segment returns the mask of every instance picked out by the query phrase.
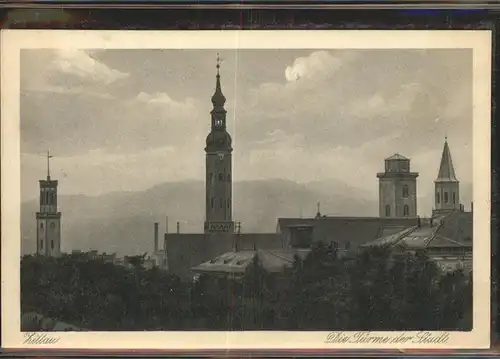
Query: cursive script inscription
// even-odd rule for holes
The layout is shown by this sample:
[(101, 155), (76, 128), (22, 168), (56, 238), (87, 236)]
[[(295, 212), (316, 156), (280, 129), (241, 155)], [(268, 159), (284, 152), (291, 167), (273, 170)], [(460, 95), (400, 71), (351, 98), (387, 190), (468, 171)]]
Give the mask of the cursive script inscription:
[(23, 344), (53, 344), (57, 343), (60, 339), (59, 337), (49, 335), (45, 333), (39, 333), (27, 332), (29, 333), (24, 333), (24, 339)]
[(329, 344), (404, 344), (441, 344), (446, 343), (449, 339), (449, 332), (444, 332), (436, 333), (425, 331), (415, 333), (404, 332), (400, 333), (396, 332), (393, 334), (377, 334), (369, 332), (332, 332), (328, 334), (325, 342)]

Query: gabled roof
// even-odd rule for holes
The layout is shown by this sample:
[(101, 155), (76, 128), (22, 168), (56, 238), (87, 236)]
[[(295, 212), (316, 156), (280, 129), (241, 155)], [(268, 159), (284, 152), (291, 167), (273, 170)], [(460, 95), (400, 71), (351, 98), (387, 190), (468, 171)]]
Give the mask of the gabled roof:
[(230, 252), (236, 247), (240, 252), (249, 251), (283, 248), (282, 236), (278, 233), (243, 233), (239, 235), (228, 233), (201, 234), (177, 233), (170, 233), (166, 235), (166, 250), (168, 270), (182, 279), (187, 280), (191, 277), (191, 268), (210, 260), (224, 253)]
[(449, 248), (456, 247), (472, 247), (472, 213), (455, 211), (448, 214), (448, 215), (436, 218), (432, 222), (422, 219), (420, 227), (416, 226), (391, 235), (379, 238), (373, 241), (367, 242), (362, 246), (387, 245), (395, 245), (410, 249), (427, 248), (440, 248), (445, 247)]
[(456, 177), (454, 168), (447, 140), (445, 142), (442, 154), (440, 166), (438, 174), (436, 181), (449, 181), (456, 182), (458, 181)]
[(405, 157), (398, 153), (395, 153), (395, 154), (385, 159), (386, 161), (389, 160), (409, 160), (409, 158)]
[(296, 256), (302, 259), (304, 259), (310, 251), (309, 249), (283, 249), (281, 250), (265, 250), (228, 252), (193, 267), (192, 271), (199, 273), (207, 272), (230, 273), (241, 274), (245, 272), (247, 268), (252, 262), (257, 255), (260, 263), (265, 270), (269, 272), (278, 272), (293, 264)]

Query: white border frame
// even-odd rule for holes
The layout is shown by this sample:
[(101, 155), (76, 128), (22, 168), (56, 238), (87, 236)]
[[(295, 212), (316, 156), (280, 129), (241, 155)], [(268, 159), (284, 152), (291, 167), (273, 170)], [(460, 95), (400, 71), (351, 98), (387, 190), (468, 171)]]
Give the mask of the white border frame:
[[(1, 35), (1, 194), (2, 302), (2, 331), (4, 348), (26, 348), (20, 328), (20, 100), (20, 50), (42, 48), (105, 49), (232, 49), (240, 48), (273, 49), (337, 49), (341, 48), (364, 49), (386, 49), (469, 48), (473, 50), (473, 172), (474, 230), (473, 271), (474, 275), (473, 328), (472, 332), (450, 332), (447, 342), (436, 344), (326, 344), (327, 332), (191, 332), (81, 332), (47, 333), (61, 338), (56, 344), (31, 344), (28, 349), (163, 349), (167, 350), (252, 349), (351, 349), (462, 348), (478, 349), (490, 347), (490, 205), (491, 81), (491, 30), (472, 31), (398, 30), (332, 31), (289, 30), (285, 31), (83, 31), (59, 30), (2, 30)], [(402, 332), (370, 332), (396, 338)]]

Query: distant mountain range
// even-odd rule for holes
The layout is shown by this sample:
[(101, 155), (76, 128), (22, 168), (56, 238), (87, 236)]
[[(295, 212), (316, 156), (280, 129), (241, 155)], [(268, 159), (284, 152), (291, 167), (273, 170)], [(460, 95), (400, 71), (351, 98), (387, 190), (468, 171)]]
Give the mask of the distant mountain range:
[[(116, 253), (120, 255), (151, 252), (153, 247), (153, 222), (160, 222), (160, 245), (166, 225), (166, 216), (169, 216), (169, 232), (176, 231), (176, 222), (180, 221), (180, 232), (200, 233), (203, 229), (205, 198), (204, 193), (205, 189), (202, 180), (177, 183), (163, 183), (144, 191), (130, 192), (115, 192), (95, 197), (80, 195), (59, 196), (59, 206), (62, 213), (62, 251), (70, 251), (75, 249), (86, 250), (95, 249), (101, 252)], [(350, 216), (378, 216), (378, 196), (350, 186), (338, 181), (321, 181), (304, 184), (283, 180), (240, 181), (234, 184), (233, 194), (234, 220), (241, 221), (241, 232), (276, 232), (276, 218), (281, 217), (313, 217), (316, 212), (316, 203), (320, 201), (322, 214)], [(22, 252), (25, 254), (34, 252), (36, 248), (36, 229), (35, 214), (39, 207), (37, 199), (21, 203), (21, 216)], [(427, 203), (433, 203), (428, 199), (423, 199)]]

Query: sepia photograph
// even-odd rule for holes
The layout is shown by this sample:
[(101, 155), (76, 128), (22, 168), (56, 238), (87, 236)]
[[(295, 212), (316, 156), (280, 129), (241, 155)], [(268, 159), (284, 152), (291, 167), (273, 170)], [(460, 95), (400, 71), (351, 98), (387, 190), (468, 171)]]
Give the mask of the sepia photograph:
[[(155, 335), (143, 345), (178, 346), (174, 335), (208, 335), (196, 345), (225, 348), (233, 337), (236, 346), (248, 347), (266, 339), (271, 347), (296, 345), (306, 347), (369, 346), (424, 347), (483, 345), (489, 344), (490, 142), (490, 33), (485, 31), (399, 31), (390, 39), (387, 31), (329, 31), (269, 32), (155, 32), (83, 32), (70, 41), (67, 33), (11, 31), (1, 33), (15, 55), (9, 59), (2, 57), (2, 74), (17, 70), (17, 74), (2, 78), (2, 220), (8, 229), (2, 228), (2, 311), (19, 323), (11, 337), (14, 346), (78, 346), (75, 338), (95, 338), (101, 332), (116, 341)], [(167, 342), (161, 332), (171, 333)]]

